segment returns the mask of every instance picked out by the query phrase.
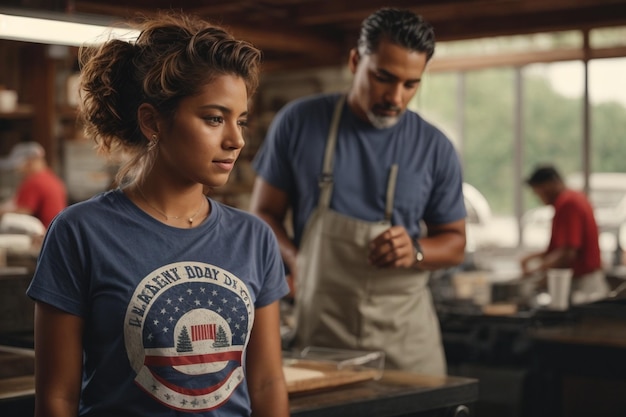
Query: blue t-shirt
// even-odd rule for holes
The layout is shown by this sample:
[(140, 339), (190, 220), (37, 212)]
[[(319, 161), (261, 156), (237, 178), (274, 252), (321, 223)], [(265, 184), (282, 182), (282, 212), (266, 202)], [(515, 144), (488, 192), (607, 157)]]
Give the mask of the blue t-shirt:
[[(392, 164), (399, 164), (392, 217), (392, 224), (404, 226), (413, 237), (420, 236), (420, 220), (434, 224), (443, 224), (463, 219), (466, 215), (462, 191), (462, 172), (458, 156), (450, 140), (439, 130), (412, 111), (406, 111), (395, 126), (379, 130), (358, 118), (345, 103), (339, 126), (334, 158), (333, 189), (330, 207), (340, 213), (363, 220), (375, 222), (384, 219), (388, 178)], [(253, 163), (258, 175), (270, 184), (284, 191), (289, 195), (292, 212), (295, 245), (299, 244), (306, 221), (317, 205), (320, 192), (318, 182), (322, 173), (324, 153), (333, 111), (340, 94), (326, 94), (295, 100), (281, 109), (272, 122), (266, 138)]]
[(285, 295), (288, 291), (276, 239), (267, 225), (252, 215), (210, 200), (212, 209), (208, 218), (199, 226), (191, 229), (174, 228), (161, 223), (138, 208), (118, 188), (69, 207), (56, 218), (47, 233), (32, 282), (27, 292), (29, 296), (84, 319), (83, 378), (79, 415), (160, 416), (249, 416), (250, 404), (245, 378), (245, 350), (253, 323), (255, 308), (266, 306)]

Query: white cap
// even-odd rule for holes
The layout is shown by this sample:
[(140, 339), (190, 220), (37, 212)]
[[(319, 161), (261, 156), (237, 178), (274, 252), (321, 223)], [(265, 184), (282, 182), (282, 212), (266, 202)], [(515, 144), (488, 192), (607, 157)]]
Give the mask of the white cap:
[(12, 149), (10, 153), (6, 158), (0, 159), (0, 169), (11, 170), (9, 169), (14, 169), (30, 158), (43, 157), (45, 154), (44, 148), (38, 143), (33, 141), (28, 142), (21, 142), (16, 144)]

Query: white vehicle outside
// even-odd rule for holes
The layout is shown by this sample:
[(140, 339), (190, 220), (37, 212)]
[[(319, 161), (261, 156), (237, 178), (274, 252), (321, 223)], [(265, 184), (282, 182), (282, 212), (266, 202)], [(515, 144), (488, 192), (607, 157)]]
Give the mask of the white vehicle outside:
[(495, 248), (512, 248), (517, 246), (518, 238), (518, 232), (515, 220), (512, 216), (499, 216), (493, 215), (489, 203), (481, 192), (473, 186), (465, 182), (463, 186), (464, 200), (467, 213), (466, 222), (466, 251), (472, 253), (482, 249)]

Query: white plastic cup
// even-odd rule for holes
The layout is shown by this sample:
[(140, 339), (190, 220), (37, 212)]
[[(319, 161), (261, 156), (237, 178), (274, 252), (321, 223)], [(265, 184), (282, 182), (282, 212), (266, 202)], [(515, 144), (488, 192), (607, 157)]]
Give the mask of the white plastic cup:
[(572, 269), (562, 268), (556, 268), (547, 270), (548, 290), (549, 294), (551, 297), (550, 308), (554, 310), (566, 310), (569, 308), (570, 300), (570, 293), (572, 277), (573, 273)]
[(16, 110), (17, 106), (17, 100), (18, 98), (16, 90), (8, 90), (0, 89), (0, 112), (12, 112)]

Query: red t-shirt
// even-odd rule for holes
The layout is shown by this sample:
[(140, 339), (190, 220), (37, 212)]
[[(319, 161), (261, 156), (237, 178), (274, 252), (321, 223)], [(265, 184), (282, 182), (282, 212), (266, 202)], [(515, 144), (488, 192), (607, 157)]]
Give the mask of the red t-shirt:
[(599, 234), (592, 207), (584, 193), (571, 190), (565, 190), (559, 194), (554, 204), (555, 212), (552, 224), (552, 233), (548, 251), (558, 248), (576, 248), (577, 255), (572, 265), (574, 277), (579, 276), (600, 269), (601, 265), (601, 258), (599, 246)]
[(46, 169), (39, 172), (29, 175), (23, 180), (18, 189), (16, 194), (15, 203), (18, 208), (24, 208), (30, 210), (33, 216), (38, 218), (43, 224), (47, 228), (54, 217), (67, 206), (67, 193), (64, 183), (50, 169)]

